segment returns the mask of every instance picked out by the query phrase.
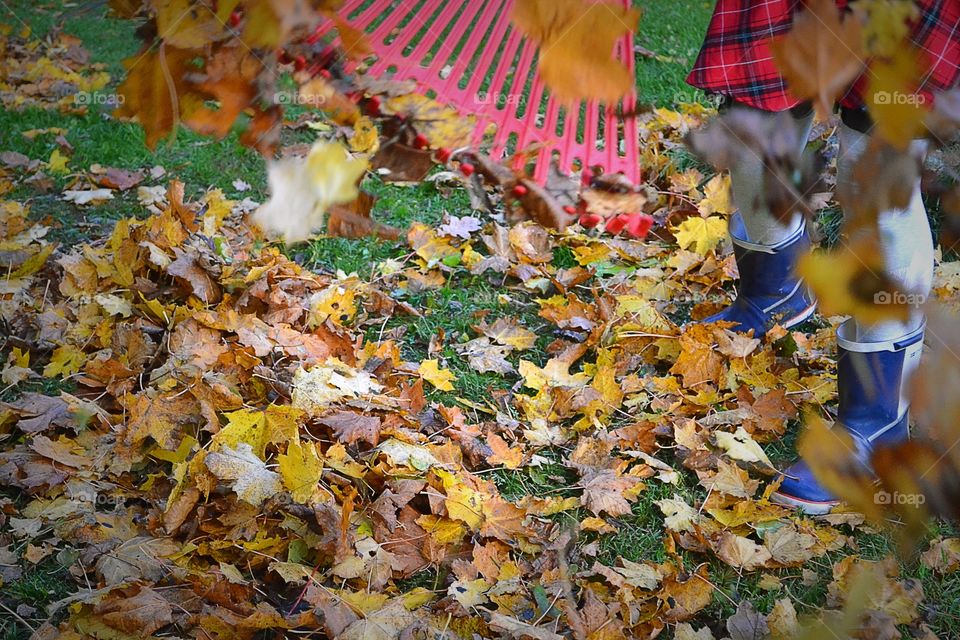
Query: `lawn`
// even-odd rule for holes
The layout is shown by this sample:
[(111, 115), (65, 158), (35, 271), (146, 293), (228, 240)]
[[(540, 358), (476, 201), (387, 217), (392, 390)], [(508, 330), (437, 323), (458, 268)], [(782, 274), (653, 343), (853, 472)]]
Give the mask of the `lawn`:
[[(604, 295), (632, 300), (655, 291), (667, 333), (684, 323), (698, 305), (722, 300), (731, 287), (728, 276), (721, 287), (675, 267), (672, 248), (610, 250), (589, 258), (598, 245), (588, 236), (559, 234), (545, 241), (550, 259), (528, 262), (544, 272), (527, 287), (507, 283), (506, 274), (476, 273), (462, 264), (440, 266), (442, 285), (420, 287), (393, 279), (394, 267), (419, 260), (407, 239), (318, 237), (305, 244), (281, 247), (283, 254), (318, 278), (360, 291), (369, 285), (417, 314), (370, 315), (349, 328), (352, 337), (371, 345), (395, 340), (400, 358), (414, 367), (401, 367), (397, 377), (416, 375), (416, 363), (435, 358), (457, 379), (453, 390), (429, 389), (426, 397), (436, 406), (462, 409), (469, 422), (498, 423), (522, 433), (536, 400), (523, 375), (478, 372), (461, 353), (480, 322), (509, 317), (535, 335), (522, 355), (509, 353), (509, 364), (523, 371), (522, 360), (542, 368), (583, 331), (559, 324), (541, 311), (556, 303), (554, 282), (587, 265), (593, 272), (566, 290), (587, 300), (610, 303)], [(76, 116), (36, 107), (0, 111), (0, 149), (46, 162), (61, 145), (50, 135), (23, 136), (28, 131), (61, 127), (71, 148), (68, 173), (56, 174), (45, 188), (21, 179), (2, 198), (29, 205), (31, 220), (52, 227), (47, 239), (59, 242), (58, 257), (85, 243), (102, 248), (120, 219), (150, 217), (133, 188), (98, 206), (80, 206), (63, 200), (61, 193), (94, 164), (128, 170), (164, 169), (144, 181), (143, 186), (165, 185), (172, 177), (184, 182), (187, 200), (196, 200), (218, 188), (227, 199), (263, 202), (268, 198), (264, 160), (232, 134), (219, 142), (182, 129), (152, 152), (146, 148), (141, 127), (111, 118), (107, 107)], [(720, 638), (740, 602), (747, 601), (767, 615), (786, 597), (801, 615), (838, 605), (829, 591), (840, 561), (848, 555), (874, 561), (899, 553), (893, 537), (869, 526), (832, 526), (797, 516), (779, 518), (800, 530), (838, 537), (828, 550), (804, 562), (754, 572), (732, 566), (710, 550), (679, 547), (680, 532), (669, 529), (661, 502), (676, 499), (701, 508), (712, 498), (692, 467), (672, 451), (680, 445), (669, 444), (655, 454), (675, 472), (666, 482), (649, 466), (626, 512), (605, 519), (608, 527), (583, 532), (575, 545), (580, 555), (570, 570), (587, 572), (586, 562), (615, 567), (621, 561), (656, 564), (677, 563), (675, 584), (702, 570), (709, 578), (709, 603), (688, 621), (695, 627), (710, 627)], [(0, 514), (0, 565), (23, 569), (0, 577), (0, 638), (25, 638), (47, 618), (43, 607), (88, 586), (81, 555), (60, 540), (53, 525), (30, 536), (16, 535)], [(684, 83), (712, 9), (712, 3), (695, 0), (668, 2), (637, 1), (644, 13), (636, 42), (655, 56), (637, 56), (637, 82), (642, 104), (681, 111), (687, 103), (709, 104), (704, 95)], [(586, 471), (570, 462), (594, 427), (588, 423), (568, 442), (520, 446), (529, 465), (490, 465), (476, 475), (492, 482), (501, 498), (516, 504), (541, 498), (574, 499), (576, 506), (542, 516), (542, 525), (570, 526), (600, 519), (580, 501)], [(31, 29), (33, 38), (42, 38), (58, 25), (81, 40), (93, 63), (103, 64), (115, 87), (123, 59), (137, 50), (133, 23), (106, 17), (103, 3), (84, 4), (6, 0), (0, 9), (0, 23)], [(632, 390), (632, 404), (602, 418), (609, 432), (634, 428), (665, 411), (671, 397), (684, 412), (697, 403), (706, 411), (725, 409), (735, 396), (689, 399), (697, 394), (668, 390), (666, 362), (678, 352), (672, 335), (649, 338), (634, 355), (635, 371), (617, 370), (617, 377)], [(371, 172), (361, 187), (377, 198), (372, 217), (405, 231), (418, 222), (435, 229), (446, 217), (475, 215), (465, 188), (426, 181), (412, 186), (389, 185)], [(918, 582), (924, 592), (918, 615), (899, 630), (913, 634), (925, 623), (941, 638), (960, 638), (960, 584), (955, 575), (937, 573), (915, 558), (901, 557), (899, 584)], [(78, 392), (78, 376), (46, 377), (5, 385), (0, 400), (12, 403), (35, 391), (48, 396)], [(444, 595), (459, 570), (445, 562), (391, 583), (391, 597), (422, 587)], [(799, 417), (792, 415), (785, 436), (762, 442), (765, 453), (778, 468), (793, 460)], [(620, 340), (614, 329), (591, 342), (592, 361), (575, 366), (570, 375), (592, 375), (603, 368), (600, 355)], [(3, 486), (2, 506), (15, 519), (34, 497), (19, 487)], [(673, 149), (668, 170), (711, 172), (680, 149)], [(0, 448), (11, 450), (25, 440), (0, 413)], [(829, 365), (802, 352), (800, 374), (830, 376)], [(142, 484), (167, 481), (144, 461), (129, 476)], [(809, 335), (828, 335), (830, 324), (820, 317), (800, 328)], [(559, 619), (549, 598), (535, 609), (540, 620)], [(284, 143), (311, 141), (308, 129), (284, 132)], [(937, 523), (928, 537), (960, 535), (955, 526)], [(445, 431), (435, 409), (420, 427)], [(290, 606), (299, 589), (287, 590), (271, 604)], [(6, 341), (0, 357), (6, 363), (19, 343)], [(738, 526), (735, 531), (763, 535), (763, 525)], [(37, 561), (28, 556), (39, 548), (54, 550)], [(782, 342), (761, 347), (767, 355), (786, 347)], [(90, 637), (107, 638), (110, 630), (90, 628)], [(751, 376), (730, 362), (729, 375)], [(147, 514), (146, 501), (129, 500)], [(664, 632), (670, 638), (678, 626), (672, 622)], [(50, 348), (39, 356), (41, 362), (51, 360)], [(458, 257), (471, 255), (458, 243)], [(93, 605), (76, 603), (74, 613)], [(297, 555), (284, 548), (288, 563)], [(622, 469), (631, 464), (620, 452)], [(781, 362), (778, 376), (791, 366)], [(457, 632), (469, 638), (465, 624)], [(478, 234), (470, 242), (481, 248)]]

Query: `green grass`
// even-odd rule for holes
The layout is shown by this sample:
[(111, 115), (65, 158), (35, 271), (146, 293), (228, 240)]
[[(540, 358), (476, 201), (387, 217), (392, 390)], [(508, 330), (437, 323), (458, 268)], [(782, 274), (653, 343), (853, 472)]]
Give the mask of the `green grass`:
[[(3, 585), (0, 599), (7, 608), (14, 610), (21, 604), (32, 607), (37, 610), (36, 616), (41, 621), (33, 621), (34, 627), (39, 626), (40, 622), (47, 617), (44, 607), (65, 597), (74, 591), (73, 580), (65, 566), (59, 562), (56, 555), (43, 559), (38, 565), (30, 565), (23, 561), (23, 573), (20, 578), (8, 584)], [(32, 633), (18, 620), (0, 608), (0, 640), (27, 640)]]
[(644, 10), (635, 42), (656, 54), (656, 58), (638, 58), (636, 72), (639, 99), (642, 103), (662, 107), (668, 107), (681, 102), (705, 101), (707, 96), (703, 92), (687, 84), (685, 79), (699, 51), (714, 4), (708, 0), (695, 0), (668, 2), (661, 0), (634, 0), (634, 5)]

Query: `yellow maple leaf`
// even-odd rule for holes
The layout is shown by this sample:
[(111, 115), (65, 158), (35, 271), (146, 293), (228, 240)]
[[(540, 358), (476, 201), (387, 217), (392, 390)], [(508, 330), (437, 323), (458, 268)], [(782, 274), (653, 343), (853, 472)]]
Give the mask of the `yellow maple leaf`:
[(64, 174), (68, 172), (67, 164), (70, 158), (61, 153), (59, 149), (54, 149), (47, 164), (48, 169), (52, 173)]
[(472, 530), (477, 531), (484, 522), (483, 507), (483, 495), (471, 488), (454, 474), (443, 470), (435, 469), (434, 472), (440, 477), (447, 497), (445, 503), (449, 517), (455, 520), (459, 520), (467, 524)]
[(455, 544), (459, 543), (467, 533), (467, 529), (462, 522), (458, 522), (450, 519), (434, 515), (422, 515), (415, 520), (424, 530), (428, 532), (436, 543), (440, 545)]
[(314, 444), (310, 442), (302, 443), (298, 440), (292, 440), (288, 444), (286, 453), (278, 455), (278, 467), (284, 487), (289, 491), (296, 502), (303, 504), (309, 504), (315, 495), (322, 475), (323, 465)]
[(242, 409), (225, 414), (228, 422), (213, 438), (211, 445), (212, 450), (228, 447), (236, 450), (241, 443), (245, 443), (251, 446), (253, 452), (260, 458), (264, 458), (266, 445), (265, 436), (265, 417), (263, 412), (246, 409)]
[(42, 268), (53, 251), (57, 247), (57, 243), (51, 243), (43, 246), (26, 260), (16, 269), (11, 272), (8, 276), (9, 281), (30, 276), (37, 272)]
[(359, 153), (375, 154), (379, 148), (379, 132), (371, 119), (366, 116), (362, 116), (353, 126), (353, 134), (348, 141), (352, 151)]
[(719, 216), (712, 216), (708, 218), (689, 217), (675, 229), (674, 233), (680, 248), (691, 249), (699, 254), (704, 255), (715, 248), (727, 235), (727, 221)]
[(679, 173), (675, 173), (670, 176), (670, 190), (677, 193), (692, 194), (696, 193), (698, 187), (704, 176), (697, 168), (691, 168)]
[(356, 304), (357, 289), (334, 284), (317, 294), (311, 301), (309, 322), (310, 326), (318, 326), (329, 319), (335, 324), (342, 326), (345, 321), (349, 321), (356, 313), (357, 309)]
[(474, 116), (464, 116), (452, 108), (417, 92), (391, 97), (381, 107), (385, 114), (403, 115), (407, 121), (412, 122), (417, 132), (425, 136), (433, 148), (447, 147), (452, 149), (470, 144), (475, 122)]
[(924, 117), (928, 107), (923, 96), (914, 92), (918, 78), (922, 76), (919, 50), (911, 46), (901, 46), (891, 59), (873, 61), (868, 78), (867, 98), (866, 103), (869, 114), (876, 124), (876, 131), (879, 136), (896, 148), (904, 150), (922, 130)]
[(44, 369), (43, 374), (46, 377), (54, 377), (59, 376), (66, 377), (78, 372), (86, 360), (86, 355), (74, 345), (65, 344), (58, 347), (54, 350), (50, 361)]
[(728, 174), (716, 174), (704, 187), (704, 196), (697, 204), (698, 210), (703, 217), (715, 213), (723, 215), (727, 215), (733, 212), (735, 208), (732, 202), (730, 192), (730, 179)]
[(454, 391), (453, 383), (457, 378), (453, 373), (446, 369), (440, 369), (438, 360), (434, 359), (422, 361), (417, 371), (426, 381), (436, 388), (442, 391)]

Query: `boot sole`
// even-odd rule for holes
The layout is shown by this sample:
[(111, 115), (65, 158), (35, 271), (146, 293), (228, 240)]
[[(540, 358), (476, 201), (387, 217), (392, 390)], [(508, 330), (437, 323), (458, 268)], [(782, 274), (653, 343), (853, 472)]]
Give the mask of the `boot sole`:
[(811, 501), (778, 492), (774, 492), (770, 497), (770, 501), (780, 505), (798, 509), (803, 509), (804, 512), (811, 515), (824, 515), (828, 513), (835, 507), (839, 505), (841, 501)]
[(781, 325), (784, 329), (789, 329), (800, 324), (810, 318), (816, 312), (817, 303), (815, 302), (799, 313), (788, 320), (784, 321)]

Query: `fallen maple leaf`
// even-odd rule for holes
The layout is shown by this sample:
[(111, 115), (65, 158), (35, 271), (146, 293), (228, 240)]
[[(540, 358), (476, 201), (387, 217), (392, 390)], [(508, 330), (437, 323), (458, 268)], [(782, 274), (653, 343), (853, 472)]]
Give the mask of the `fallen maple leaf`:
[(453, 383), (457, 378), (453, 373), (446, 369), (440, 368), (438, 360), (434, 359), (429, 359), (421, 362), (417, 370), (421, 377), (436, 388), (442, 391), (454, 391)]
[(282, 489), (280, 476), (267, 468), (264, 462), (255, 455), (250, 445), (244, 442), (239, 444), (236, 449), (225, 447), (218, 451), (208, 453), (204, 459), (204, 464), (217, 478), (233, 480), (233, 489), (241, 499), (255, 506), (259, 506), (263, 501), (279, 493)]
[(768, 549), (748, 539), (725, 531), (718, 544), (717, 553), (722, 560), (733, 567), (751, 571), (764, 567), (771, 561), (772, 557)]
[(715, 216), (704, 218), (697, 216), (691, 216), (678, 225), (674, 232), (678, 244), (681, 248), (690, 249), (704, 255), (715, 248), (719, 243), (727, 237), (727, 223), (725, 219)]
[[(318, 485), (322, 475), (323, 465), (315, 447), (314, 443), (295, 440), (288, 443), (286, 452), (278, 456), (277, 460), (280, 474), (284, 487), (288, 490), (295, 501), (304, 504), (310, 504), (317, 493)], [(209, 455), (206, 462), (209, 468)]]

